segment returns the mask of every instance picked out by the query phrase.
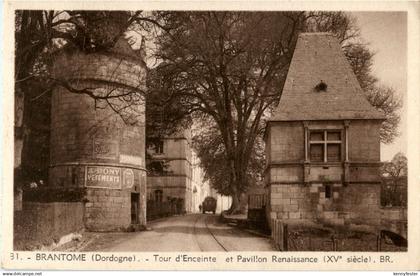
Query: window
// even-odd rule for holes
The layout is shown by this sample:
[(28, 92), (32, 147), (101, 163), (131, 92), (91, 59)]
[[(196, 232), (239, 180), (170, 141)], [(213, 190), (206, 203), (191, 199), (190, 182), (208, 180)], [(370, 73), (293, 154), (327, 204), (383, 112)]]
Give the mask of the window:
[(171, 171), (170, 169), (168, 161), (162, 160), (154, 160), (150, 158), (146, 160), (147, 175), (151, 176), (156, 175), (167, 175), (173, 173), (172, 169)]
[(155, 193), (155, 202), (160, 203), (162, 203), (163, 195), (163, 191), (161, 190), (156, 190)]
[(337, 130), (326, 130), (320, 131), (316, 130), (310, 132), (309, 141), (310, 160), (314, 162), (337, 162), (341, 161), (341, 131)]
[(163, 139), (159, 138), (147, 138), (146, 142), (147, 148), (147, 149), (153, 151), (149, 154), (163, 154), (164, 152), (164, 143)]
[(156, 154), (163, 154), (164, 152), (164, 144), (162, 139), (158, 139), (160, 140), (156, 140), (155, 143), (155, 150)]
[(325, 198), (329, 198), (327, 199), (331, 198), (332, 194), (332, 192), (331, 185), (325, 185)]

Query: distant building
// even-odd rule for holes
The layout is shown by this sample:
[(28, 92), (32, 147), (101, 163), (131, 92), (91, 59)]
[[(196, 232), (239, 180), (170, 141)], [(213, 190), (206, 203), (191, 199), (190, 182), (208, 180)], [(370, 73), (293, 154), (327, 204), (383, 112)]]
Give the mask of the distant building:
[(279, 104), (268, 124), (265, 136), (266, 145), (267, 167), (265, 178), (269, 202), (267, 212), (268, 218), (300, 223), (307, 221), (337, 225), (364, 225), (375, 226), (380, 223), (380, 176), (378, 170), (380, 166), (380, 139), (379, 132), (384, 116), (368, 102), (336, 38), (329, 33), (304, 33), (299, 36)]
[[(214, 197), (217, 201), (216, 209), (216, 213), (220, 213), (227, 210), (231, 207), (232, 202), (232, 198), (229, 196), (224, 196), (218, 193), (217, 192), (214, 188), (210, 188), (210, 191), (209, 196), (210, 196)], [(204, 201), (204, 198), (203, 199)]]
[(186, 130), (168, 137), (160, 138), (148, 138), (147, 147), (147, 152), (149, 156), (148, 165), (149, 168), (147, 185), (148, 187), (148, 201), (158, 206), (160, 202), (163, 207), (171, 202), (176, 205), (176, 210), (170, 211), (177, 213), (190, 213), (199, 211), (199, 205), (208, 193), (208, 184), (202, 182), (202, 174), (191, 146), (191, 132)]

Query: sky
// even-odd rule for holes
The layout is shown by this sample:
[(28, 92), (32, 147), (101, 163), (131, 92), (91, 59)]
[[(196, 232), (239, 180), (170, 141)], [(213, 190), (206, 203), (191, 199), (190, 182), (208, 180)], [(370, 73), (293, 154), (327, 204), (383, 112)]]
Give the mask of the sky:
[[(394, 88), (398, 95), (400, 95), (403, 101), (403, 106), (400, 111), (401, 119), (399, 127), (400, 136), (395, 139), (392, 144), (381, 144), (381, 161), (391, 160), (396, 153), (401, 152), (406, 155), (407, 151), (407, 129), (406, 111), (407, 75), (407, 17), (406, 12), (348, 12), (357, 19), (357, 26), (360, 28), (362, 40), (369, 45), (369, 48), (374, 52), (372, 72), (379, 79), (379, 83)], [(152, 40), (146, 42), (147, 47), (153, 48)], [(133, 47), (139, 48), (141, 39), (137, 39), (138, 44)], [(151, 67), (156, 66), (149, 59), (148, 64)], [(130, 34), (134, 36), (138, 36), (138, 34)]]
[(351, 13), (356, 19), (361, 32), (362, 39), (369, 44), (369, 48), (375, 52), (373, 60), (373, 74), (378, 78), (380, 83), (394, 88), (403, 100), (403, 106), (400, 112), (401, 118), (399, 129), (400, 135), (392, 144), (386, 145), (381, 143), (381, 161), (391, 160), (394, 155), (399, 152), (407, 153), (407, 104), (406, 100), (407, 86), (407, 17), (405, 12), (355, 12)]

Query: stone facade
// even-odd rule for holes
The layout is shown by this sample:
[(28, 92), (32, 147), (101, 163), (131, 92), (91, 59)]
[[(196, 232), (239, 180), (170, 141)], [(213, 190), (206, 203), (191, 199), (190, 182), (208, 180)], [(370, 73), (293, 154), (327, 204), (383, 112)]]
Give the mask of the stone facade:
[(195, 209), (193, 205), (196, 204), (193, 195), (194, 191), (193, 180), (192, 150), (190, 144), (190, 135), (189, 131), (183, 131), (170, 137), (166, 137), (156, 140), (154, 144), (148, 145), (148, 152), (152, 159), (148, 162), (160, 162), (165, 168), (161, 171), (149, 173), (147, 182), (148, 192), (148, 200), (164, 202), (169, 201), (177, 201), (182, 213), (190, 213)]
[[(53, 92), (51, 118), (51, 140), (49, 182), (50, 188), (64, 188), (69, 189), (82, 188), (86, 190), (85, 216), (84, 221), (87, 229), (95, 231), (104, 231), (124, 229), (132, 225), (146, 225), (146, 189), (144, 101), (140, 99), (133, 105), (118, 114), (108, 106), (104, 100), (96, 101), (87, 94), (70, 92), (63, 86), (58, 86)], [(56, 79), (64, 80), (77, 90), (90, 89), (98, 95), (118, 95), (128, 93), (139, 95), (145, 87), (146, 67), (144, 63), (131, 49), (127, 42), (122, 39), (116, 45), (112, 51), (105, 53), (84, 54), (77, 52), (63, 54), (56, 59), (54, 71)], [(123, 116), (135, 116), (136, 124), (127, 124)], [(110, 99), (117, 105), (120, 98)]]
[[(380, 149), (379, 130), (384, 116), (378, 112), (368, 103), (335, 38), (325, 33), (300, 34), (279, 105), (268, 125), (265, 136), (266, 145), (267, 167), (265, 177), (266, 190), (269, 202), (267, 210), (268, 221), (279, 219), (288, 223), (319, 223), (329, 225), (355, 225), (374, 228), (380, 224), (380, 177), (378, 170), (380, 166)], [(319, 83), (327, 84), (324, 91), (317, 91)]]
[(14, 236), (13, 240), (14, 244), (14, 250), (30, 250), (39, 249), (43, 245), (51, 245), (53, 242), (58, 243), (62, 237), (83, 229), (83, 219), (84, 207), (82, 202), (54, 202), (50, 203), (28, 202), (23, 202), (23, 208), (14, 214)]
[[(192, 151), (192, 157), (191, 161), (192, 169), (192, 204), (191, 211), (194, 213), (201, 212), (199, 207), (207, 196), (209, 196), (212, 194), (212, 190), (210, 187), (209, 181), (206, 181), (203, 179), (204, 175), (203, 169), (201, 168), (199, 163), (199, 159), (194, 151)], [(223, 204), (221, 201), (216, 205)]]

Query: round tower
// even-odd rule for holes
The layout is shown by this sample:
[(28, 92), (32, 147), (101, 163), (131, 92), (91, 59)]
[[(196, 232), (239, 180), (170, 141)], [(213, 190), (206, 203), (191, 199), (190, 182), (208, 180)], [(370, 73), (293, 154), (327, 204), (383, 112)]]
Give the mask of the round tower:
[(104, 53), (87, 54), (76, 52), (62, 54), (56, 60), (54, 68), (55, 78), (61, 83), (53, 90), (51, 116), (51, 138), (49, 184), (50, 188), (59, 188), (64, 191), (77, 190), (85, 190), (85, 228), (94, 231), (106, 231), (124, 229), (131, 225), (143, 227), (146, 223), (146, 197), (145, 144), (145, 111), (144, 93), (146, 82), (146, 66), (142, 59), (134, 52), (125, 40), (120, 39), (112, 50)]

